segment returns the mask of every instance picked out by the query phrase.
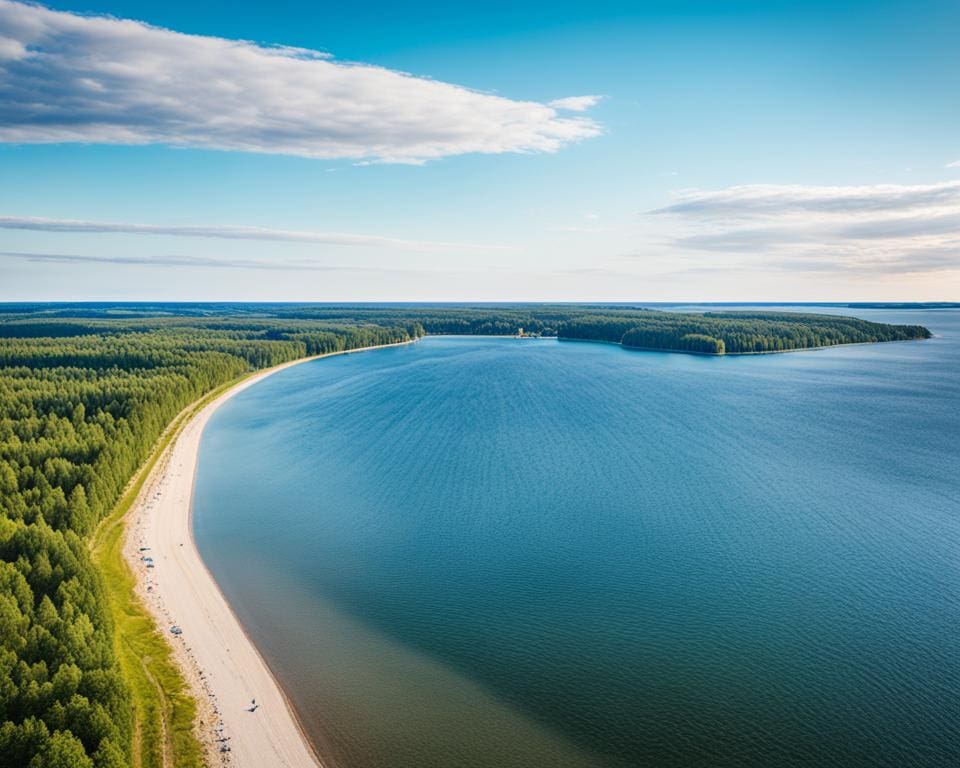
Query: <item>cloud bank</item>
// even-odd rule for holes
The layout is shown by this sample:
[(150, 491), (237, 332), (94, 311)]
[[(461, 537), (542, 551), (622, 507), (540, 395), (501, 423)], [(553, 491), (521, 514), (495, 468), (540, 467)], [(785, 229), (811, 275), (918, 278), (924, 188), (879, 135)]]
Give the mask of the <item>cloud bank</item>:
[(284, 242), (320, 244), (324, 245), (369, 247), (421, 252), (478, 251), (507, 250), (504, 246), (491, 246), (463, 243), (409, 240), (372, 235), (291, 230), (225, 225), (163, 225), (85, 221), (31, 217), (0, 217), (0, 229), (64, 233), (86, 233), (148, 235)]
[(817, 186), (787, 185), (742, 185), (714, 191), (688, 190), (677, 193), (672, 204), (650, 212), (653, 216), (668, 218), (674, 224), (672, 245), (682, 250), (742, 255), (767, 267), (797, 271), (901, 274), (960, 270), (960, 181), (926, 185)]
[(596, 96), (562, 98), (551, 105), (510, 99), (379, 67), (335, 62), (322, 52), (180, 33), (129, 20), (54, 11), (41, 6), (0, 0), (0, 141), (11, 143), (59, 143), (154, 144), (305, 156), (408, 163), (467, 153), (553, 152), (570, 143), (600, 134), (599, 125), (584, 116), (558, 116), (557, 109), (583, 111), (596, 102)]

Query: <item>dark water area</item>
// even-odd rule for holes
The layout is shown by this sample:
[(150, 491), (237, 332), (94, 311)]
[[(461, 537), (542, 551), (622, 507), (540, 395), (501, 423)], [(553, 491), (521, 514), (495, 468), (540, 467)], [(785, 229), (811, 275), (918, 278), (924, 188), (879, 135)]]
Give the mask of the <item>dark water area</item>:
[(213, 417), (204, 436), (195, 495), (195, 534), (204, 559), (298, 710), (305, 727), (331, 765), (343, 768), (497, 768), (671, 766), (951, 766), (960, 757), (960, 311), (832, 310), (824, 311), (931, 327), (932, 340), (751, 357), (716, 358), (625, 350), (612, 345), (544, 340), (437, 337), (409, 346), (320, 360), (283, 371), (230, 400)]

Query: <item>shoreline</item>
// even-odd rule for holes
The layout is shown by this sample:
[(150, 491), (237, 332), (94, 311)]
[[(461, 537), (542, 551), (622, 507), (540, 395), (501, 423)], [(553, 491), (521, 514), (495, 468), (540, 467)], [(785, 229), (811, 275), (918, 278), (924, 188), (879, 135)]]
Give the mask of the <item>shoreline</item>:
[(740, 357), (794, 353), (827, 350), (845, 347), (905, 343), (919, 341), (925, 341), (936, 337), (935, 333), (930, 336), (925, 338), (899, 339), (861, 342), (844, 342), (836, 344), (778, 350), (768, 350), (748, 352), (731, 352), (717, 353), (665, 348), (629, 346), (619, 342), (600, 339), (591, 339), (571, 337), (540, 337), (544, 338), (553, 338), (559, 341), (611, 344), (628, 351), (667, 353), (672, 354), (683, 354), (699, 356), (720, 358), (725, 357)]
[(648, 352), (690, 355), (706, 357), (741, 357), (805, 352), (825, 350), (847, 347), (926, 341), (939, 336), (931, 332), (931, 337), (919, 337), (908, 339), (897, 339), (861, 342), (843, 342), (835, 344), (793, 348), (789, 349), (718, 353), (668, 348), (629, 346), (617, 341), (571, 337), (532, 335), (518, 336), (514, 334), (459, 334), (445, 333), (435, 334), (427, 333), (421, 338), (482, 338), (528, 340), (552, 340), (560, 342), (594, 343), (614, 345), (628, 351)]
[[(197, 705), (195, 732), (209, 765), (292, 768), (325, 766), (301, 724), (287, 696), (233, 610), (200, 555), (193, 536), (193, 493), (203, 429), (218, 408), (230, 398), (277, 372), (299, 364), (328, 357), (410, 344), (417, 340), (346, 350), (303, 358), (252, 373), (202, 405), (185, 420), (159, 458), (127, 513), (122, 554), (135, 578), (135, 591), (172, 650), (175, 661)], [(173, 626), (181, 628), (182, 634), (170, 633)], [(148, 567), (144, 557), (152, 558), (153, 567)]]

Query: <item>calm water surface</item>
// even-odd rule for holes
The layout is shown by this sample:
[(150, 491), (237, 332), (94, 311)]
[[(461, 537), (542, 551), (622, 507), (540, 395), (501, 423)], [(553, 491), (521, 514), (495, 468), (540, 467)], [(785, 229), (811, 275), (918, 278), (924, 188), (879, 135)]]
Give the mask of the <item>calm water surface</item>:
[(295, 704), (311, 737), (332, 766), (348, 768), (498, 768), (670, 766), (960, 766), (960, 312), (860, 312), (866, 318), (925, 324), (939, 335), (934, 340), (743, 358), (712, 358), (628, 351), (606, 344), (481, 338), (430, 338), (412, 346), (339, 357), (293, 367), (236, 396), (217, 412), (204, 435), (195, 498), (195, 533), (204, 558)]

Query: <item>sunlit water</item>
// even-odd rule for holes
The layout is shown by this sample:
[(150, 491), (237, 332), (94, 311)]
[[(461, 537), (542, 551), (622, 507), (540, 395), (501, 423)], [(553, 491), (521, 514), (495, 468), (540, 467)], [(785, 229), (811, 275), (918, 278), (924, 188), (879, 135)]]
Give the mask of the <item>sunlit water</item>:
[(714, 358), (627, 351), (607, 344), (484, 338), (429, 338), (415, 345), (328, 359), (291, 368), (238, 395), (217, 412), (204, 436), (195, 500), (195, 537), (211, 570), (293, 701), (310, 736), (331, 765), (352, 768), (493, 768), (573, 766), (960, 766), (960, 312), (860, 312), (864, 318), (926, 324), (939, 335), (933, 340), (766, 356)]

